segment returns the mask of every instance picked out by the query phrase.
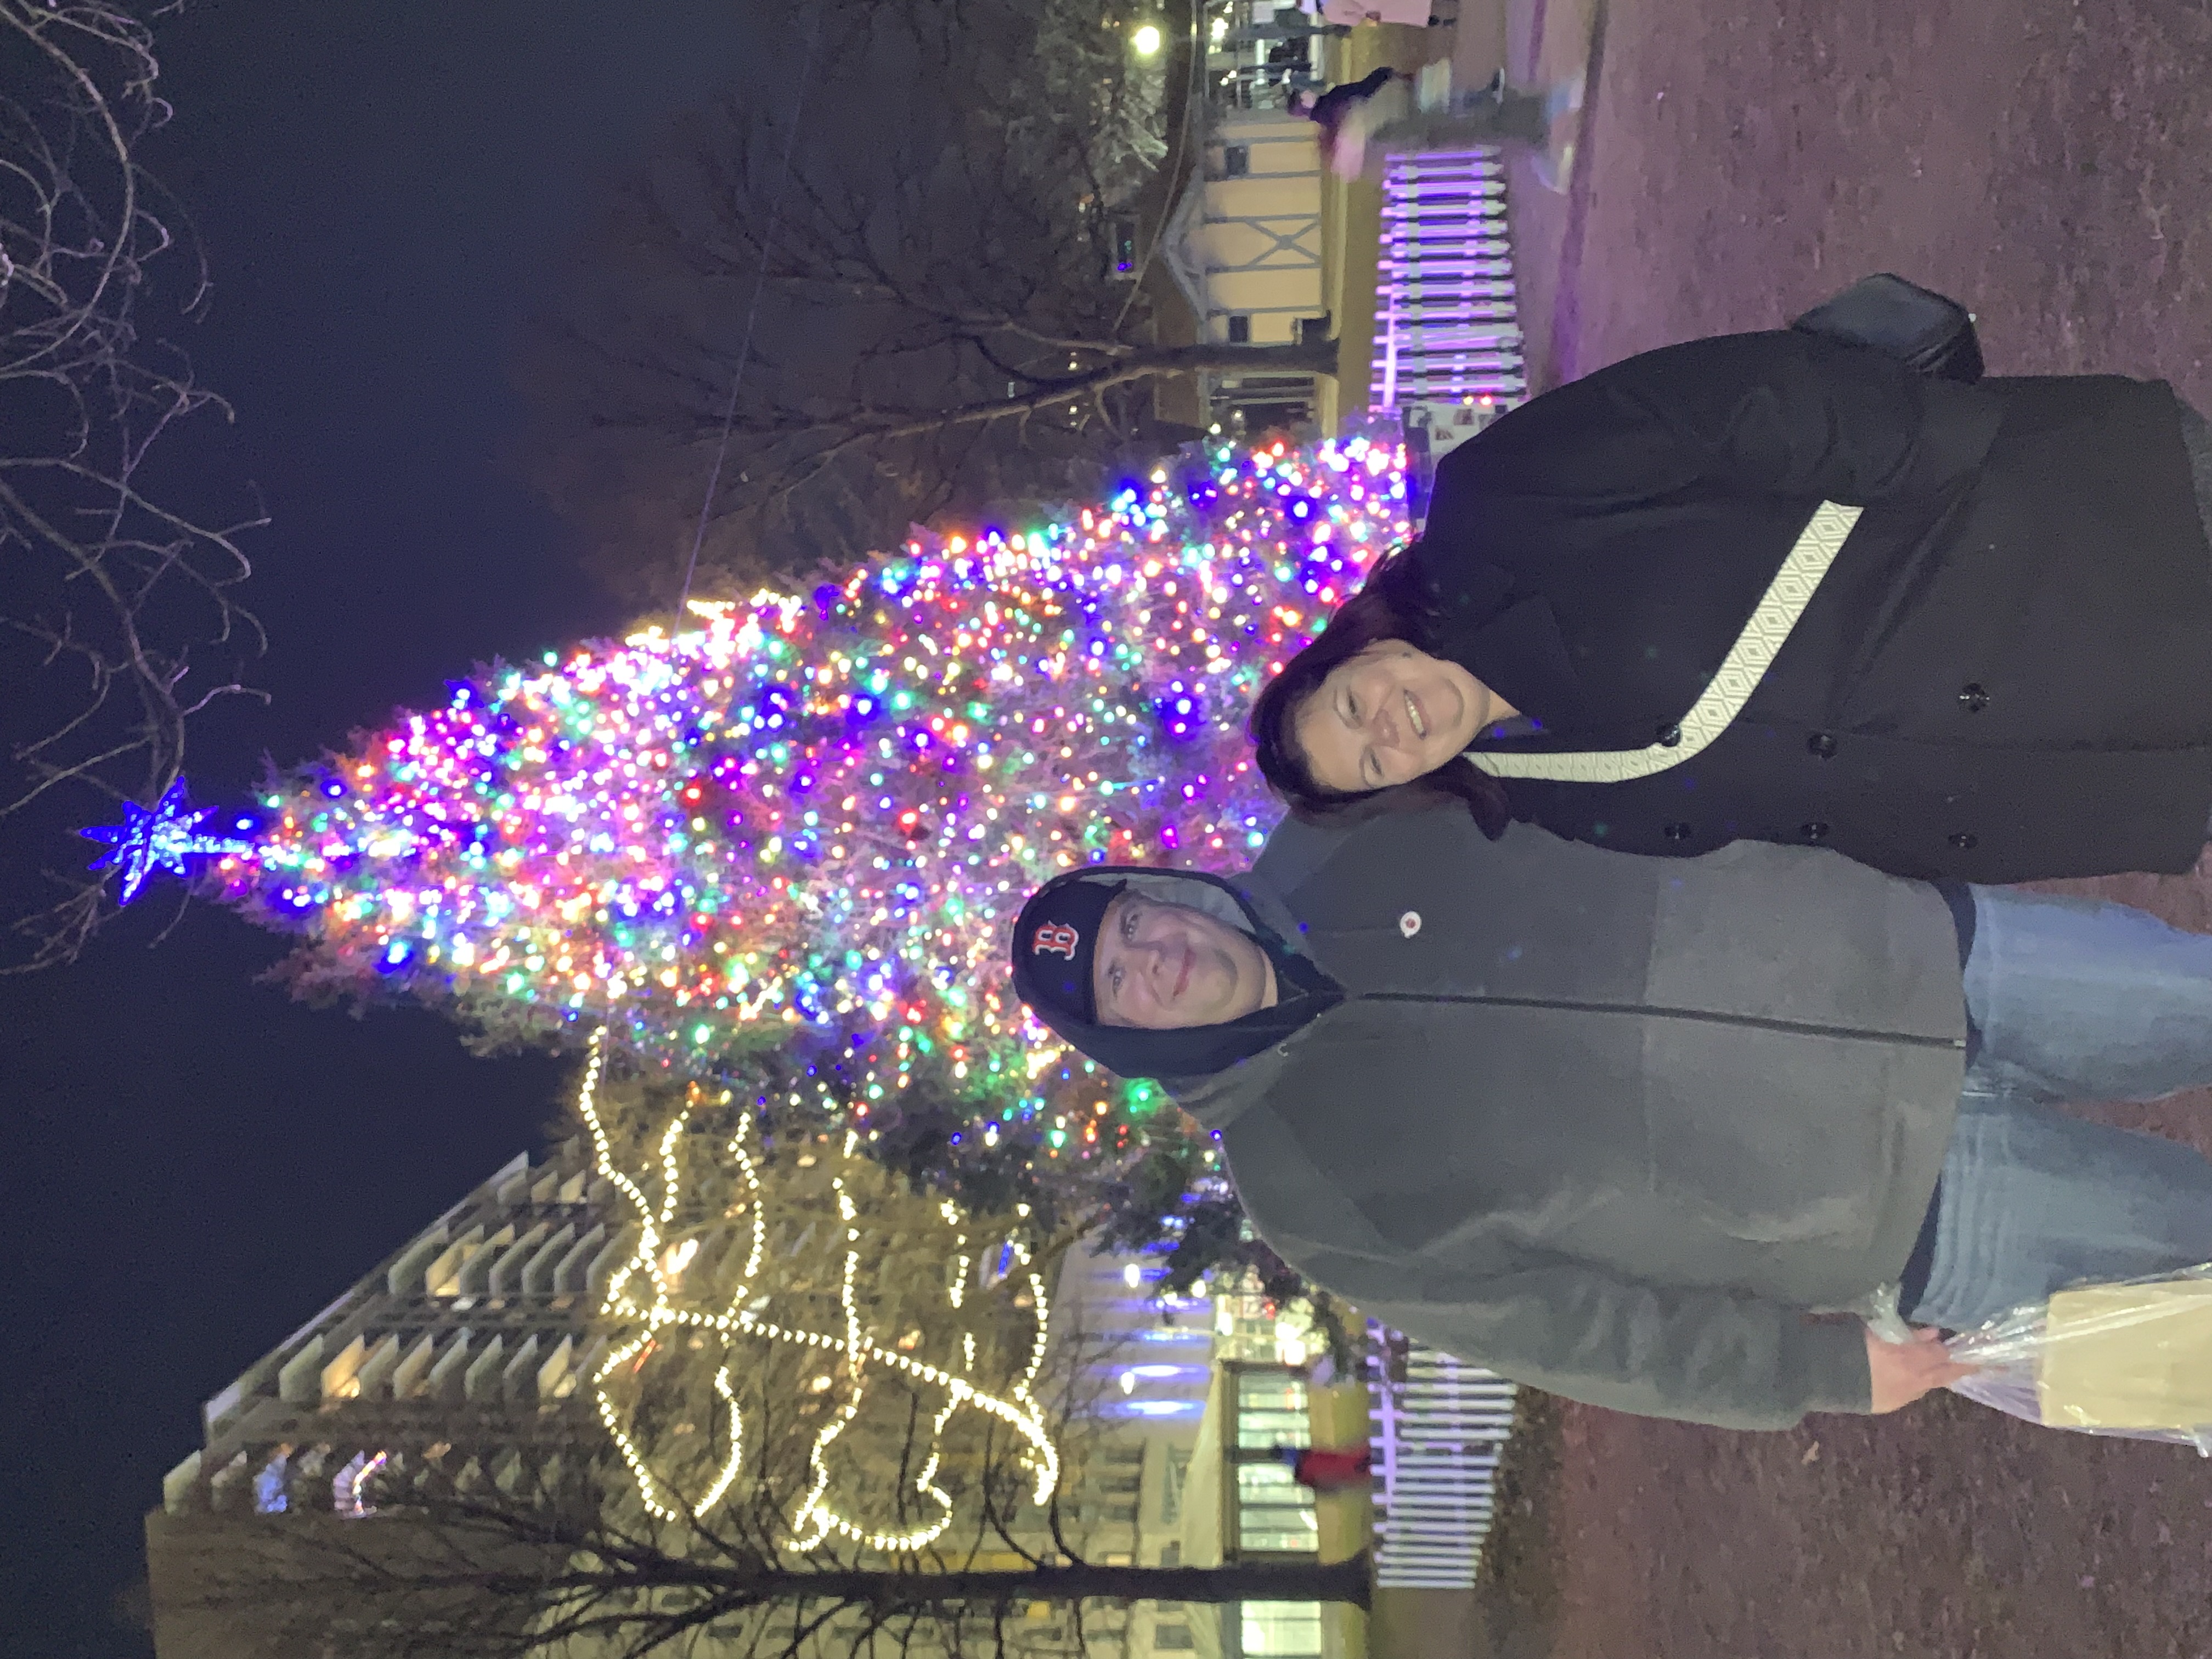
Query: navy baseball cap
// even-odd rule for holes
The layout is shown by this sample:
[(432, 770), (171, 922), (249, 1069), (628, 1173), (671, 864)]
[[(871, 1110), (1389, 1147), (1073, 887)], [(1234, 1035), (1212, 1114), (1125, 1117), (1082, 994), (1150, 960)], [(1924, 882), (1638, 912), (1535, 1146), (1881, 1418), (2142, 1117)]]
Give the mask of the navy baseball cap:
[(1123, 887), (1121, 881), (1090, 878), (1085, 871), (1046, 884), (1026, 902), (1014, 925), (1012, 955), (1015, 992), (1049, 1026), (1059, 1029), (1053, 1015), (1072, 1016), (1085, 1026), (1097, 1023), (1092, 975), (1096, 950), (1107, 908)]

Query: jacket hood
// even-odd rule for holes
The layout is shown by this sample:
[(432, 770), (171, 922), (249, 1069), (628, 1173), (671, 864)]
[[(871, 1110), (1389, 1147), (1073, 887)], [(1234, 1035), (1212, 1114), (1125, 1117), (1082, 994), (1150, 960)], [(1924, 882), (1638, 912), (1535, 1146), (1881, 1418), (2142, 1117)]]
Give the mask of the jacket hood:
[(1284, 936), (1291, 926), (1287, 914), (1228, 880), (1211, 874), (1152, 867), (1099, 866), (1066, 872), (1047, 884), (1029, 904), (1070, 883), (1094, 883), (1133, 888), (1151, 900), (1197, 908), (1244, 932), (1265, 949), (1276, 971), (1277, 1004), (1225, 1024), (1163, 1031), (1090, 1023), (1036, 991), (1018, 962), (1014, 973), (1014, 990), (1038, 1020), (1069, 1045), (1123, 1079), (1158, 1080), (1176, 1094), (1181, 1086), (1219, 1072), (1286, 1037), (1341, 998), (1341, 991), (1311, 963), (1290, 947)]

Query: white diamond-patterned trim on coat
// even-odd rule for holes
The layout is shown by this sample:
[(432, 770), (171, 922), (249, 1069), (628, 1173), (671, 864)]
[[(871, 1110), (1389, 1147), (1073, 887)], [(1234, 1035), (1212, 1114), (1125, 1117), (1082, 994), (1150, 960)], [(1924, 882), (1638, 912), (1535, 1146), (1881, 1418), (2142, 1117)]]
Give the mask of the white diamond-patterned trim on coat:
[(1468, 750), (1464, 757), (1490, 775), (1580, 783), (1613, 783), (1653, 775), (1692, 758), (1720, 737), (1749, 700), (1803, 612), (1863, 510), (1825, 501), (1814, 512), (1707, 688), (1680, 720), (1679, 743), (1618, 750), (1537, 753)]

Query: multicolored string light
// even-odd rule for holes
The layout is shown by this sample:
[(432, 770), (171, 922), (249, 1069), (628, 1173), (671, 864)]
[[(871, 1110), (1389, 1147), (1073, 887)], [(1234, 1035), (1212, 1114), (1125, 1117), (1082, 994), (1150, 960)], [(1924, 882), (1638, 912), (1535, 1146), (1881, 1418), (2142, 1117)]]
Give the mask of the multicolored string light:
[(1309, 638), (1378, 553), (1407, 535), (1402, 451), (1358, 437), (1313, 449), (1211, 450), (1162, 467), (1106, 504), (1018, 534), (995, 529), (924, 542), (811, 592), (697, 605), (698, 625), (549, 654), (539, 670), (499, 669), (269, 793), (251, 846), (221, 860), (211, 878), (246, 914), (307, 935), (300, 978), (326, 989), (404, 986), (497, 1031), (586, 1033), (601, 1026), (646, 1060), (683, 1074), (737, 1077), (770, 1050), (860, 1127), (884, 1121), (917, 1085), (974, 1118), (982, 1139), (1020, 1121), (1056, 1157), (1121, 1146), (1158, 1101), (1150, 1085), (1114, 1085), (1052, 1043), (1008, 994), (1004, 934), (1023, 897), (1046, 877), (1085, 861), (1152, 861), (1224, 870), (1249, 862), (1276, 817), (1242, 735), (1254, 688)]

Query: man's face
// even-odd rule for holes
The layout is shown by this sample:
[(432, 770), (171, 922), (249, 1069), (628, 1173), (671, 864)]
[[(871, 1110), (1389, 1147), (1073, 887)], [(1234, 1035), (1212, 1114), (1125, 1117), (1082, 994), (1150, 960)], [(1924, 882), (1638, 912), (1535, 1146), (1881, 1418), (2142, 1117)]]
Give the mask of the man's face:
[(1272, 966), (1257, 942), (1239, 929), (1196, 908), (1151, 900), (1125, 888), (1108, 906), (1093, 961), (1093, 984), (1099, 1024), (1149, 1030), (1172, 1030), (1227, 1023), (1274, 1003), (1276, 990)]

